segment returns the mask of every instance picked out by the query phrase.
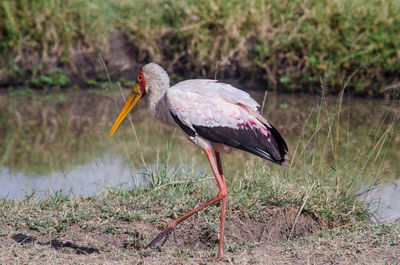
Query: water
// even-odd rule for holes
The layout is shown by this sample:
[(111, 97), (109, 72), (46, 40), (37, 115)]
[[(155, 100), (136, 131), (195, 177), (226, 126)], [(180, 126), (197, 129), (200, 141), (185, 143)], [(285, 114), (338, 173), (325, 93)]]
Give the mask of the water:
[[(20, 199), (31, 196), (42, 198), (58, 192), (69, 196), (92, 195), (111, 187), (133, 188), (144, 184), (149, 180), (143, 175), (143, 161), (148, 164), (146, 168), (153, 170), (164, 164), (176, 164), (188, 171), (195, 169), (208, 170), (208, 163), (204, 156), (195, 146), (191, 145), (179, 131), (159, 125), (149, 115), (143, 106), (139, 106), (133, 116), (133, 121), (138, 138), (134, 137), (129, 122), (123, 123), (113, 138), (108, 138), (108, 131), (117, 115), (118, 109), (111, 100), (97, 92), (88, 91), (82, 92), (64, 93), (60, 95), (46, 95), (45, 100), (41, 94), (35, 97), (13, 99), (9, 94), (0, 94), (0, 101), (7, 109), (0, 110), (0, 131), (11, 132), (3, 135), (4, 142), (0, 142), (0, 196), (12, 199)], [(303, 124), (307, 120), (310, 109), (317, 110), (321, 108), (319, 98), (313, 96), (279, 95), (269, 94), (266, 107), (267, 118), (277, 126), (288, 141), (292, 151), (303, 131)], [(400, 193), (397, 187), (400, 183), (400, 167), (398, 163), (400, 144), (400, 136), (394, 134), (387, 145), (380, 147), (384, 152), (385, 156), (380, 165), (383, 171), (387, 171), (385, 184), (369, 195), (369, 199), (380, 202), (379, 207), (375, 203), (373, 211), (378, 207), (377, 215), (380, 220), (393, 220), (400, 217)], [(344, 109), (352, 109), (343, 117), (343, 127), (349, 126), (348, 138), (355, 139), (356, 143), (348, 140), (342, 144), (352, 145), (349, 149), (356, 149), (366, 143), (380, 127), (380, 121), (386, 114), (385, 110), (376, 107), (385, 105), (379, 101), (351, 99), (345, 104)], [(255, 157), (242, 153), (236, 153), (225, 160), (226, 175), (231, 175), (242, 170), (245, 162)], [(253, 97), (262, 103), (263, 93), (254, 93)], [(305, 134), (305, 139), (312, 134)], [(12, 121), (8, 126), (6, 120)], [(354, 158), (346, 152), (350, 159)]]
[[(73, 166), (71, 170), (67, 171), (61, 171), (57, 170), (47, 174), (41, 174), (33, 176), (22, 172), (14, 172), (5, 167), (0, 168), (0, 196), (12, 199), (23, 199), (27, 197), (45, 198), (54, 194), (59, 194), (71, 197), (83, 195), (86, 196), (94, 195), (111, 188), (126, 188), (130, 189), (140, 187), (148, 184), (152, 181), (150, 175), (157, 173), (165, 165), (148, 164), (146, 168), (132, 169), (122, 157), (107, 154), (101, 158), (97, 158), (85, 164)], [(186, 174), (190, 173), (191, 169), (188, 165), (168, 165), (168, 175), (174, 176), (177, 171)], [(204, 168), (197, 167), (193, 177), (198, 178), (204, 174)]]
[(113, 157), (106, 155), (104, 160), (97, 159), (82, 165), (77, 165), (67, 172), (57, 170), (47, 174), (42, 174), (34, 176), (30, 176), (25, 172), (14, 172), (5, 167), (0, 168), (0, 197), (5, 197), (11, 199), (22, 199), (28, 196), (34, 195), (36, 197), (42, 198), (52, 194), (59, 193), (70, 196), (87, 195), (94, 195), (104, 189), (111, 187), (123, 187), (130, 188), (138, 186), (142, 184), (143, 180), (137, 177), (137, 175), (132, 176), (129, 168), (120, 157)]
[(400, 180), (395, 180), (385, 184), (386, 185), (380, 185), (377, 187), (367, 195), (367, 200), (371, 201), (373, 202), (370, 207), (371, 212), (374, 213), (374, 218), (378, 221), (382, 222), (387, 223), (394, 221), (400, 218)]

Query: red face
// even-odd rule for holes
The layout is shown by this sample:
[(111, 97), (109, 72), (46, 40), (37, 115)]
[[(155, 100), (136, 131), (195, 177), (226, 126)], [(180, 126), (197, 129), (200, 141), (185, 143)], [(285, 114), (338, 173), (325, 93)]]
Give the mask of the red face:
[(141, 92), (141, 97), (143, 97), (146, 93), (146, 89), (145, 91), (146, 85), (146, 84), (143, 72), (142, 70), (138, 75), (136, 79), (136, 83), (139, 84)]

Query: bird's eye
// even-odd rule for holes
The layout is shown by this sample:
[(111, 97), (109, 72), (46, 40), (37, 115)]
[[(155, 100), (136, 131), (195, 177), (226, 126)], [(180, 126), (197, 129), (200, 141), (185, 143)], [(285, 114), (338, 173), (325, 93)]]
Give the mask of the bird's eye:
[(138, 81), (142, 81), (143, 79), (142, 75), (138, 75), (138, 78), (137, 76)]

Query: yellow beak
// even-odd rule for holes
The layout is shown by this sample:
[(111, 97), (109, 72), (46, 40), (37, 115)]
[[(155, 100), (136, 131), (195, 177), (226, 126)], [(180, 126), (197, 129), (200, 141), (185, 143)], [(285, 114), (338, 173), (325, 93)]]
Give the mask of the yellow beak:
[(110, 132), (110, 136), (111, 138), (119, 126), (125, 118), (134, 107), (140, 100), (142, 97), (142, 95), (139, 84), (135, 84), (132, 91), (119, 115), (114, 123)]

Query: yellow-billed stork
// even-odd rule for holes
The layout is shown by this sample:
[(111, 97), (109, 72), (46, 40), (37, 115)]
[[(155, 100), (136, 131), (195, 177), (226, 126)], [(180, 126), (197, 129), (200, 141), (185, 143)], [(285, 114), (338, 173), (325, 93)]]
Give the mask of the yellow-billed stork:
[[(136, 82), (130, 95), (115, 122), (110, 132), (110, 137), (114, 134), (118, 127), (127, 115), (141, 99), (147, 98), (147, 106), (153, 116), (165, 124), (181, 128), (189, 140), (205, 151), (219, 187), (219, 192), (215, 197), (200, 205), (181, 217), (173, 221), (148, 244), (145, 248), (154, 246), (164, 238), (164, 243), (171, 232), (175, 232), (177, 225), (190, 216), (217, 201), (222, 200), (221, 208), (219, 245), (217, 259), (223, 257), (224, 226), (227, 194), (227, 189), (221, 163), (220, 152), (229, 153), (234, 148), (249, 152), (284, 167), (288, 167), (287, 159), (288, 148), (282, 136), (258, 111), (259, 104), (245, 92), (225, 83), (220, 83), (215, 80), (203, 79), (197, 79), (182, 81), (171, 87), (168, 74), (162, 67), (155, 63), (149, 63), (144, 66), (136, 78)], [(213, 150), (215, 152), (216, 162), (213, 157)]]

